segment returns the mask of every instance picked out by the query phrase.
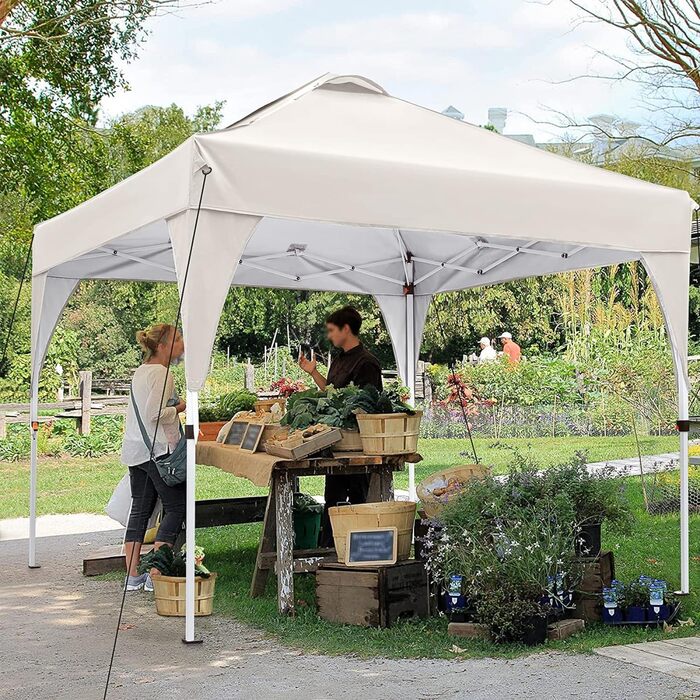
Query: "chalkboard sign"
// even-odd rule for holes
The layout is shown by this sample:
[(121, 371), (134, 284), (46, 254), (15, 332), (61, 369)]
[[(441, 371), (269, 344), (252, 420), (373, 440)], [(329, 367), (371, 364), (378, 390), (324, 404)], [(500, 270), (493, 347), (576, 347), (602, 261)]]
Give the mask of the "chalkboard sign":
[(361, 530), (349, 531), (347, 535), (346, 552), (346, 565), (351, 566), (384, 565), (395, 564), (397, 559), (397, 527), (387, 527), (368, 530)]
[(241, 445), (244, 436), (248, 427), (249, 423), (244, 421), (233, 421), (224, 440), (224, 444), (237, 446)]
[(255, 452), (257, 448), (261, 438), (265, 425), (261, 423), (249, 423), (239, 448), (246, 451)]

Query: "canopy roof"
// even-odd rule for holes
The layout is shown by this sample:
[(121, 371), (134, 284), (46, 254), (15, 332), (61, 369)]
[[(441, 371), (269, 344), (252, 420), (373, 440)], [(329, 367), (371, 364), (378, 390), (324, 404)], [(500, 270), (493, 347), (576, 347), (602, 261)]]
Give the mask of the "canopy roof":
[(653, 185), (534, 148), (390, 96), (379, 85), (363, 77), (325, 75), (222, 130), (193, 136), (163, 159), (81, 205), (36, 227), (34, 246), (33, 325), (35, 379), (59, 314), (79, 279), (106, 279), (176, 281), (182, 286), (206, 165), (212, 169), (206, 180), (183, 306), (188, 388), (196, 391), (204, 383), (221, 310), (229, 285), (277, 287), (373, 294), (380, 303), (404, 377), (414, 360), (430, 298), (435, 293), (580, 268), (641, 259), (655, 283), (682, 374), (686, 354), (689, 247), (693, 203), (686, 192)]

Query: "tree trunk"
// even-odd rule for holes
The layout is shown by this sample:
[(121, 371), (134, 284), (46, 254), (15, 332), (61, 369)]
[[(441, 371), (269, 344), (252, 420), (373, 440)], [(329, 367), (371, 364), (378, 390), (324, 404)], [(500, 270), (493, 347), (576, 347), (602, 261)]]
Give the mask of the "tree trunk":
[(0, 27), (11, 12), (16, 6), (20, 4), (21, 0), (0, 0)]

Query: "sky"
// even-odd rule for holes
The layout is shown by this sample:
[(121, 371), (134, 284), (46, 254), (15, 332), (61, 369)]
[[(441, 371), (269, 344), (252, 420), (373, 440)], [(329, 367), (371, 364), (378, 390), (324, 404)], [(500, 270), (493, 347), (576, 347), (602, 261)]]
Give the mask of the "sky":
[(581, 22), (581, 13), (567, 0), (493, 0), (489, 2), (466, 0), (351, 0), (219, 0), (209, 4), (185, 6), (173, 14), (153, 18), (148, 25), (149, 34), (137, 60), (123, 68), (130, 87), (103, 102), (103, 121), (143, 106), (177, 104), (190, 114), (199, 106), (225, 99), (223, 126), (263, 104), (327, 72), (361, 74), (381, 84), (390, 94), (439, 111), (454, 104), (470, 123), (486, 124), (488, 107), (506, 107), (509, 111), (506, 133), (533, 133), (540, 141), (563, 137), (561, 131), (545, 123), (556, 120), (556, 110), (580, 120), (601, 112), (641, 121), (640, 98), (633, 86), (594, 79), (572, 80), (578, 76), (609, 70), (609, 62), (600, 55), (630, 55), (624, 33), (598, 23)]

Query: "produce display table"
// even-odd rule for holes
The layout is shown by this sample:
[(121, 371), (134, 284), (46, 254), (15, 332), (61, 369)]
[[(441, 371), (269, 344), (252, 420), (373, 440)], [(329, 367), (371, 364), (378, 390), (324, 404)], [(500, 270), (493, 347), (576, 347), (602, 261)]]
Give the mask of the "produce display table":
[(255, 597), (263, 594), (270, 570), (276, 570), (278, 585), (278, 605), (280, 613), (289, 614), (294, 613), (294, 573), (315, 571), (321, 561), (334, 561), (335, 549), (294, 550), (293, 508), (293, 495), (297, 478), (303, 476), (354, 475), (370, 474), (368, 502), (393, 500), (393, 472), (402, 470), (406, 462), (417, 463), (422, 459), (418, 454), (394, 456), (374, 456), (361, 453), (329, 453), (295, 461), (260, 453), (249, 453), (232, 446), (200, 441), (197, 445), (197, 463), (216, 467), (233, 474), (248, 479), (258, 486), (270, 485), (263, 527), (251, 588), (251, 596)]

